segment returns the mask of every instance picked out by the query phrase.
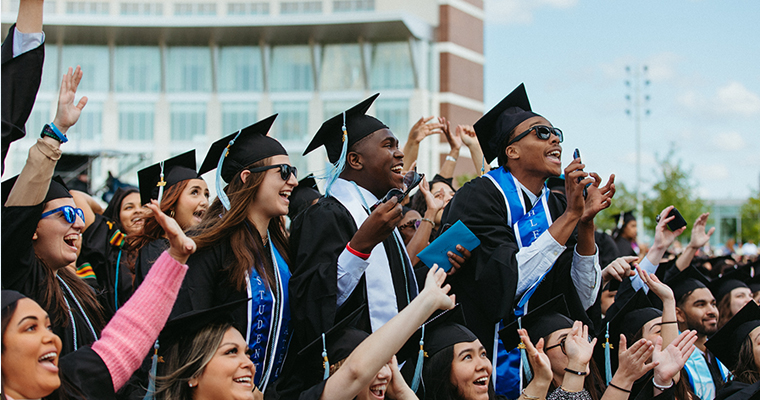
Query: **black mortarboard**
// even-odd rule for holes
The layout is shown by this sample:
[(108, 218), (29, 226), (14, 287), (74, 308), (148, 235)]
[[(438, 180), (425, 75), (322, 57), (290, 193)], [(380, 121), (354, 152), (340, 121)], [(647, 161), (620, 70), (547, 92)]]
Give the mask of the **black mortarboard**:
[(431, 179), (429, 183), (429, 187), (432, 188), (433, 184), (440, 182), (443, 183), (447, 184), (452, 190), (452, 191), (456, 191), (455, 190), (453, 186), (453, 179), (452, 177), (446, 178), (438, 174), (434, 174), (436, 175)]
[(294, 187), (289, 198), (290, 202), (288, 215), (291, 221), (300, 213), (311, 205), (314, 200), (319, 198), (321, 194), (318, 189), (316, 181), (313, 174), (309, 174), (308, 176), (299, 181), (298, 186)]
[(162, 185), (164, 192), (174, 185), (185, 180), (198, 178), (198, 174), (196, 171), (196, 166), (195, 149), (176, 156), (150, 166), (138, 171), (138, 177), (141, 200), (142, 205), (149, 203), (151, 199), (157, 199), (160, 203), (159, 192)]
[[(47, 203), (48, 201), (60, 198), (71, 198), (72, 196), (69, 191), (63, 180), (60, 176), (56, 175), (51, 180), (43, 203)], [(2, 204), (4, 205), (8, 198), (12, 189), (14, 186), (19, 176), (17, 175), (2, 182)]]
[(367, 309), (366, 305), (362, 305), (317, 338), (303, 348), (298, 353), (299, 358), (310, 364), (310, 360), (322, 359), (323, 363), (324, 379), (328, 376), (330, 363), (335, 364), (347, 358), (358, 345), (369, 336), (369, 333), (361, 327), (363, 321), (367, 319), (366, 315)]
[(636, 219), (634, 214), (634, 210), (629, 210), (631, 211), (627, 211), (621, 212), (621, 213), (614, 216), (614, 217), (616, 224), (616, 228), (618, 229), (622, 229), (628, 222), (633, 221)]
[(750, 289), (754, 293), (760, 290), (760, 259), (754, 261), (744, 265), (738, 268), (736, 273), (743, 277), (743, 281)]
[(537, 113), (532, 112), (524, 84), (521, 84), (476, 122), (474, 126), (479, 142), (485, 158), (488, 163), (503, 153), (506, 148), (506, 140), (510, 133), (522, 122), (532, 117), (539, 116)]
[(749, 333), (754, 329), (760, 325), (760, 308), (754, 301), (750, 301), (733, 317), (704, 344), (728, 369), (732, 371), (737, 367), (738, 355), (744, 341)]
[(612, 278), (603, 286), (602, 291), (616, 291), (619, 289), (621, 282), (616, 280), (617, 279)]
[[(177, 316), (169, 320), (161, 332), (158, 339), (162, 348), (168, 348), (171, 344), (179, 342), (184, 339), (194, 337), (201, 330), (208, 325), (219, 322), (228, 322), (233, 323), (232, 311), (246, 304), (249, 299), (241, 299), (235, 301), (211, 308), (203, 310), (194, 310)], [(245, 338), (245, 333), (241, 333)]]
[(559, 295), (531, 311), (522, 317), (520, 321), (514, 321), (498, 332), (499, 336), (503, 343), (505, 348), (510, 350), (518, 346), (522, 342), (517, 332), (521, 324), (522, 328), (526, 330), (531, 341), (535, 345), (539, 339), (546, 337), (557, 330), (569, 328), (573, 327), (573, 320), (568, 317), (569, 313), (564, 295)]
[(696, 289), (701, 288), (706, 288), (709, 281), (707, 278), (695, 268), (690, 266), (679, 273), (675, 275), (665, 282), (673, 291), (676, 302), (680, 302), (684, 295), (691, 292)]
[(10, 306), (16, 302), (21, 299), (26, 298), (23, 294), (13, 290), (7, 290), (3, 289), (0, 294), (1, 298), (1, 304), (0, 309), (4, 310), (5, 308)]
[[(229, 183), (237, 173), (241, 172), (244, 168), (260, 160), (277, 155), (287, 155), (285, 148), (275, 139), (267, 135), (278, 114), (274, 114), (239, 131), (226, 136), (214, 142), (209, 149), (198, 173), (199, 176), (217, 167), (224, 152), (229, 147), (229, 152), (224, 159), (221, 170), (216, 172), (225, 182)], [(234, 140), (233, 144), (229, 143)]]
[(725, 274), (721, 277), (710, 282), (708, 286), (712, 293), (718, 303), (727, 295), (731, 293), (734, 289), (741, 288), (749, 288), (745, 282), (749, 277), (745, 275), (744, 271), (737, 269)]
[(335, 164), (340, 158), (343, 145), (343, 126), (347, 132), (349, 150), (356, 143), (363, 138), (381, 129), (387, 129), (388, 127), (380, 121), (372, 116), (366, 115), (367, 111), (379, 95), (379, 92), (342, 113), (335, 116), (327, 120), (323, 123), (306, 149), (303, 154), (304, 156), (321, 146), (325, 146), (329, 161)]

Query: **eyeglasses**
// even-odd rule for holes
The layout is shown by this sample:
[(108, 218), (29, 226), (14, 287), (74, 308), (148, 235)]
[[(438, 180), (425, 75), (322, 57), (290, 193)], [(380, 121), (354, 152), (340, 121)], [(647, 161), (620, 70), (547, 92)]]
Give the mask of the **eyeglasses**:
[(280, 168), (280, 175), (283, 180), (286, 181), (290, 178), (291, 173), (297, 180), (297, 168), (288, 164), (276, 164), (268, 166), (258, 167), (249, 169), (250, 172), (262, 172), (267, 170), (276, 168)]
[(83, 210), (79, 208), (75, 208), (71, 206), (67, 205), (65, 206), (59, 207), (44, 213), (39, 217), (42, 219), (54, 214), (58, 212), (62, 212), (65, 219), (68, 223), (72, 224), (76, 221), (76, 217), (80, 217), (83, 223), (85, 219)]
[(535, 130), (536, 135), (539, 139), (544, 140), (549, 140), (552, 134), (556, 135), (559, 139), (559, 143), (563, 143), (563, 134), (560, 129), (543, 125), (536, 125), (531, 127), (531, 128), (520, 134), (506, 144), (508, 146), (520, 140), (529, 134), (530, 132)]
[(399, 226), (399, 230), (403, 230), (409, 228), (418, 229), (422, 221), (419, 219), (415, 219), (417, 220), (411, 220), (406, 223)]
[(565, 348), (566, 338), (567, 337), (563, 337), (558, 344), (544, 348), (544, 352), (546, 352), (551, 349), (558, 347), (560, 347), (563, 354), (567, 355)]

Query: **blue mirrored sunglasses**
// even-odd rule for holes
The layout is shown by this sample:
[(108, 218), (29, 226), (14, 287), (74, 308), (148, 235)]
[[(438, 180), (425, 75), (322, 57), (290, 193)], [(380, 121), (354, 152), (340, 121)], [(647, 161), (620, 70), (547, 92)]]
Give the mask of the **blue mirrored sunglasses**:
[(67, 222), (73, 224), (77, 217), (81, 218), (83, 223), (85, 220), (84, 213), (82, 209), (67, 205), (65, 206), (59, 207), (49, 211), (42, 214), (40, 218), (41, 219), (45, 218), (58, 212), (62, 212), (64, 217)]

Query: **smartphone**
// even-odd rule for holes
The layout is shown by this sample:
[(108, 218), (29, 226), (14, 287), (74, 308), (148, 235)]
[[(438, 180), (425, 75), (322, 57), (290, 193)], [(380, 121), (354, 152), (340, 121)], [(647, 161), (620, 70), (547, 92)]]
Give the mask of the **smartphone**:
[[(670, 212), (667, 217), (668, 218), (674, 216), (675, 218), (669, 222), (668, 222), (667, 226), (671, 231), (675, 231), (687, 225), (685, 220), (677, 209), (674, 207)], [(656, 218), (656, 221), (659, 222), (659, 214)]]
[[(574, 151), (573, 156), (574, 159), (579, 159), (580, 161), (580, 152), (578, 148), (577, 147)], [(587, 198), (587, 189), (588, 185), (585, 185), (583, 189), (583, 195), (584, 199)], [(579, 177), (578, 180), (578, 182), (582, 181), (584, 179)]]

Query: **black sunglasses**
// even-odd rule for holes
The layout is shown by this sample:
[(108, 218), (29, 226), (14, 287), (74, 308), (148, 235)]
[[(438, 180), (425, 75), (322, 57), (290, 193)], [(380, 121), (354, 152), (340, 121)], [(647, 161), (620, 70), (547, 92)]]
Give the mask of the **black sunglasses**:
[(370, 211), (374, 211), (379, 205), (388, 201), (393, 197), (397, 198), (399, 203), (408, 195), (410, 191), (417, 187), (424, 177), (424, 173), (421, 174), (414, 170), (410, 170), (405, 175), (403, 181), (404, 187), (406, 188), (403, 192), (401, 189), (393, 188), (381, 199), (376, 202), (370, 209)]
[(531, 127), (531, 128), (520, 134), (507, 143), (507, 147), (508, 146), (520, 140), (529, 134), (530, 132), (535, 130), (536, 135), (539, 139), (544, 140), (549, 140), (552, 134), (556, 135), (559, 139), (559, 143), (563, 143), (563, 134), (560, 129), (543, 125), (536, 125)]
[(297, 168), (288, 164), (275, 164), (267, 166), (252, 168), (248, 170), (251, 172), (261, 172), (266, 171), (270, 169), (279, 168), (280, 170), (280, 175), (283, 180), (286, 181), (290, 178), (291, 173), (297, 180)]

